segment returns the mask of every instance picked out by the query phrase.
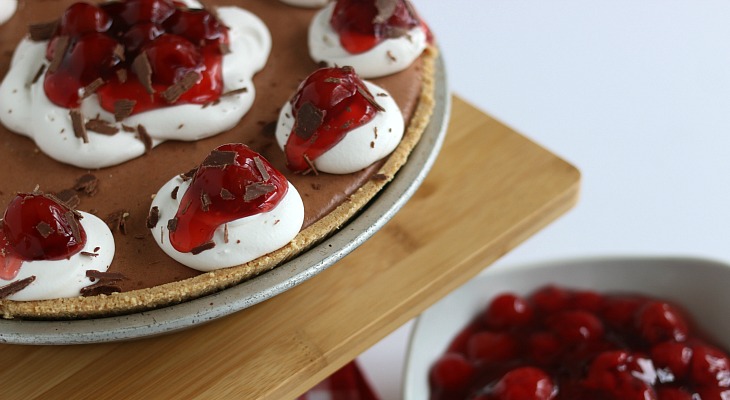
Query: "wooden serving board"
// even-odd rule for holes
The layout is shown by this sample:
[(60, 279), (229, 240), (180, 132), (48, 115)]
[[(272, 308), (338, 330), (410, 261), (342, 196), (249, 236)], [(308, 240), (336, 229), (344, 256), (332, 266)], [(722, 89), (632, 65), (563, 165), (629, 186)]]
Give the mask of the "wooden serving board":
[(453, 99), (452, 121), (441, 153), (426, 181), (406, 206), (379, 232), (343, 260), (308, 281), (272, 299), (222, 319), (179, 333), (122, 343), (67, 346), (34, 346), (0, 345), (1, 399), (97, 398), (112, 399), (157, 398), (191, 399), (196, 398), (293, 399), (428, 307), (572, 207), (578, 198), (580, 175), (576, 168), (457, 98)]

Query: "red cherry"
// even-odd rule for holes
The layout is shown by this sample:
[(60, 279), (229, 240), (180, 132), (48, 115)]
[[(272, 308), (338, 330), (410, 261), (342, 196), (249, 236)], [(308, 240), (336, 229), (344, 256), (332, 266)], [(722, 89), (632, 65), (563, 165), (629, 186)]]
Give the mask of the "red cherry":
[(528, 325), (531, 321), (533, 312), (532, 308), (525, 299), (514, 294), (506, 293), (498, 296), (492, 300), (484, 315), (484, 321), (487, 326), (494, 329), (506, 329), (511, 327)]
[(164, 34), (145, 46), (143, 50), (147, 55), (149, 61), (152, 68), (152, 78), (155, 83), (163, 85), (172, 85), (189, 72), (201, 69), (203, 60), (197, 48), (190, 42), (181, 36), (169, 34)]
[(144, 22), (142, 23), (136, 24), (129, 28), (122, 38), (128, 57), (133, 58), (141, 48), (166, 32), (158, 25), (151, 22)]
[[(307, 172), (311, 167), (307, 159), (313, 161), (342, 140), (347, 132), (368, 122), (373, 118), (377, 110), (372, 96), (362, 81), (351, 67), (320, 69), (311, 74), (299, 87), (297, 92), (291, 101), (295, 124), (285, 146), (288, 167), (295, 172)], [(302, 123), (306, 114), (308, 121), (318, 117), (321, 122), (315, 127)]]
[(470, 382), (475, 372), (474, 366), (460, 354), (456, 353), (447, 353), (439, 358), (430, 370), (430, 377), (432, 384), (441, 389), (449, 391), (460, 391), (465, 389)]
[(350, 53), (355, 54), (364, 52), (372, 48), (384, 40), (393, 37), (403, 36), (408, 30), (417, 27), (421, 24), (411, 5), (405, 0), (398, 0), (393, 12), (384, 22), (378, 15), (378, 9), (374, 0), (337, 0), (330, 22), (333, 29), (339, 34), (341, 45)]
[[(666, 387), (661, 388), (657, 389), (657, 396), (659, 400), (693, 400), (692, 394), (682, 389), (678, 388)], [(706, 398), (702, 397), (703, 400)]]
[(554, 312), (560, 310), (566, 309), (569, 303), (571, 296), (569, 292), (555, 286), (548, 286), (541, 289), (534, 293), (529, 299), (536, 308), (544, 312)]
[(178, 9), (164, 22), (164, 26), (167, 32), (182, 36), (194, 43), (202, 43), (206, 41), (222, 41), (226, 36), (226, 29), (219, 19), (214, 16), (206, 10), (198, 9), (192, 10)]
[(604, 329), (602, 322), (593, 314), (583, 311), (564, 311), (555, 314), (548, 318), (547, 323), (551, 330), (557, 334), (565, 343), (572, 344), (598, 340), (603, 337)]
[(609, 351), (600, 354), (595, 358), (589, 367), (588, 375), (584, 382), (585, 387), (612, 398), (626, 400), (657, 400), (656, 395), (651, 386), (656, 378), (656, 373), (650, 359), (637, 358), (625, 351)]
[[(184, 253), (190, 252), (211, 240), (216, 229), (225, 223), (249, 216), (269, 211), (275, 207), (287, 193), (288, 183), (285, 177), (271, 166), (264, 158), (243, 144), (227, 144), (217, 147), (206, 159), (197, 170), (189, 187), (181, 199), (181, 205), (175, 216), (177, 228), (170, 233), (170, 241), (175, 249)], [(260, 164), (265, 169), (268, 179), (259, 168)], [(225, 163), (219, 162), (223, 158)]]
[(117, 41), (102, 33), (90, 33), (79, 38), (76, 42), (71, 44), (57, 70), (47, 72), (44, 82), (44, 89), (49, 99), (56, 104), (69, 108), (77, 107), (79, 100), (79, 89), (83, 88), (98, 78), (107, 79), (112, 72), (113, 68), (120, 64), (121, 60), (115, 50), (118, 45)]
[(665, 302), (657, 301), (650, 301), (641, 308), (638, 312), (636, 322), (636, 326), (641, 336), (650, 343), (658, 343), (666, 340), (685, 341), (688, 335), (688, 326), (682, 313), (675, 307)]
[(510, 371), (503, 376), (494, 387), (493, 395), (496, 400), (549, 400), (555, 398), (557, 392), (554, 384), (548, 375), (543, 371), (537, 368), (531, 367), (522, 367)]
[(105, 11), (94, 5), (81, 2), (77, 2), (68, 7), (61, 18), (59, 28), (59, 35), (76, 36), (80, 36), (87, 33), (96, 32), (105, 32), (110, 28), (112, 21)]
[(529, 356), (539, 364), (549, 364), (556, 360), (560, 354), (562, 347), (560, 341), (556, 335), (550, 332), (535, 332), (528, 337), (527, 342)]
[(122, 32), (132, 25), (142, 22), (152, 22), (157, 24), (161, 23), (174, 13), (176, 6), (169, 0), (128, 0), (119, 2), (106, 2), (100, 6), (115, 18), (115, 25), (120, 25), (117, 29)]
[(516, 357), (519, 349), (517, 340), (509, 335), (504, 333), (484, 332), (479, 332), (470, 337), (467, 347), (467, 352), (469, 359), (483, 363), (494, 363), (508, 360)]
[(657, 368), (664, 368), (669, 370), (676, 380), (682, 379), (687, 375), (692, 357), (693, 352), (691, 348), (685, 344), (672, 341), (667, 341), (656, 345), (651, 348), (651, 356), (654, 363)]
[(730, 388), (730, 361), (727, 354), (718, 349), (704, 345), (694, 345), (690, 370), (693, 383), (704, 386), (713, 386), (726, 388)]
[(18, 194), (11, 201), (4, 214), (2, 226), (3, 233), (7, 242), (7, 248), (25, 260), (57, 260), (67, 258), (81, 250), (86, 242), (86, 234), (80, 224), (80, 216), (73, 212), (69, 208), (50, 197), (40, 194)]

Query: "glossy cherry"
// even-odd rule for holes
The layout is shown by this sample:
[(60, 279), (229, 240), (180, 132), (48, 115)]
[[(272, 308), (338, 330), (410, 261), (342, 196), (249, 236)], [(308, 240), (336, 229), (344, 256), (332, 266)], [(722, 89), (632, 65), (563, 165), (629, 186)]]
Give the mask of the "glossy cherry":
[[(127, 0), (107, 3), (96, 6), (84, 3), (75, 3), (66, 10), (57, 33), (49, 42), (46, 53), (48, 60), (59, 65), (57, 69), (49, 70), (44, 79), (44, 90), (53, 103), (66, 108), (78, 107), (81, 99), (78, 94), (83, 88), (100, 78), (104, 82), (96, 90), (102, 108), (113, 113), (117, 101), (123, 99), (136, 102), (132, 114), (179, 103), (207, 104), (219, 98), (223, 88), (221, 63), (223, 56), (221, 44), (228, 42), (227, 29), (207, 10), (191, 10), (181, 4), (168, 0)], [(199, 77), (194, 86), (177, 98), (167, 98), (161, 94), (193, 70)], [(146, 72), (133, 64), (143, 51), (152, 70), (151, 83), (147, 81)], [(145, 73), (141, 78), (137, 72)]]
[(305, 172), (311, 169), (310, 162), (315, 160), (342, 140), (349, 131), (367, 123), (373, 118), (379, 107), (363, 82), (350, 67), (320, 69), (311, 74), (300, 86), (291, 101), (293, 116), (295, 120), (294, 127), (285, 146), (288, 167), (294, 172)]
[(430, 378), (433, 384), (448, 391), (459, 391), (464, 389), (469, 383), (475, 371), (475, 367), (459, 353), (447, 353), (438, 359), (432, 367), (430, 371)]
[(0, 237), (0, 278), (7, 279), (9, 275), (14, 276), (19, 266), (19, 261), (54, 260), (68, 258), (82, 249), (86, 241), (86, 234), (80, 223), (80, 216), (72, 211), (68, 207), (49, 196), (39, 193), (17, 194), (11, 201), (4, 214), (2, 222), (2, 233)]
[(275, 207), (283, 199), (288, 189), (288, 183), (285, 177), (258, 154), (243, 144), (226, 144), (215, 149), (198, 168), (187, 190), (180, 201), (180, 207), (175, 216), (177, 228), (170, 232), (170, 240), (174, 248), (183, 253), (194, 252), (196, 248), (210, 242), (216, 229), (226, 223), (242, 218), (269, 211)]
[(89, 33), (98, 32), (105, 32), (112, 26), (112, 20), (104, 10), (94, 5), (88, 3), (81, 2), (73, 4), (66, 9), (60, 21), (58, 35), (79, 36)]
[(395, 6), (389, 16), (379, 13), (378, 3), (389, 3), (372, 0), (337, 0), (330, 22), (332, 27), (339, 35), (341, 46), (350, 53), (357, 54), (369, 50), (386, 39), (406, 35), (408, 31), (422, 24), (407, 0), (394, 0)]
[(678, 309), (665, 302), (653, 301), (644, 305), (639, 311), (636, 318), (637, 327), (642, 337), (651, 343), (658, 343), (662, 341), (669, 340), (682, 341), (686, 340), (688, 332), (688, 327), (684, 317)]
[(556, 393), (553, 381), (545, 372), (540, 369), (532, 367), (522, 367), (507, 372), (497, 383), (493, 392), (493, 398), (496, 400), (550, 400), (555, 398)]
[(511, 293), (505, 293), (494, 298), (487, 309), (484, 315), (484, 321), (486, 325), (492, 328), (499, 329), (515, 326), (528, 325), (531, 321), (533, 312), (532, 307), (526, 300), (521, 297)]

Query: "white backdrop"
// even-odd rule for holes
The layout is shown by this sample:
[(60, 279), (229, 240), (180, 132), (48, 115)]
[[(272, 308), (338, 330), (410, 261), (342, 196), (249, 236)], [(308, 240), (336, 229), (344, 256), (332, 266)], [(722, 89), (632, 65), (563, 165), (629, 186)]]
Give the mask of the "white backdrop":
[[(447, 64), (451, 91), (577, 166), (583, 174), (580, 202), (573, 210), (503, 258), (485, 272), (535, 261), (576, 256), (625, 254), (688, 255), (730, 262), (730, 68), (730, 2), (693, 0), (562, 0), (412, 0), (435, 33)], [(364, 353), (359, 360), (383, 400), (399, 400), (403, 364), (411, 322)]]

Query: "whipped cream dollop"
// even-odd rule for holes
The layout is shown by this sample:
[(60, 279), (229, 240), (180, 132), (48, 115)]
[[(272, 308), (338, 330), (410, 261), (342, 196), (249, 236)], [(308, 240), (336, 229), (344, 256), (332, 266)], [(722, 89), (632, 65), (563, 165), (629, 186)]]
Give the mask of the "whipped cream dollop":
[[(378, 111), (369, 122), (348, 132), (340, 142), (312, 162), (318, 171), (334, 174), (346, 174), (358, 171), (389, 155), (399, 144), (404, 134), (405, 124), (402, 113), (390, 94), (378, 85), (368, 81), (363, 81), (378, 103), (385, 111)], [(275, 135), (280, 148), (284, 150), (289, 136), (292, 132), (295, 122), (293, 115), (291, 102), (287, 101), (283, 106), (280, 112)]]
[(0, 279), (0, 287), (35, 275), (35, 280), (23, 289), (7, 297), (8, 300), (23, 301), (40, 300), (75, 297), (79, 296), (82, 289), (95, 283), (85, 275), (88, 270), (95, 270), (101, 272), (106, 272), (111, 264), (115, 253), (115, 245), (112, 233), (104, 221), (91, 214), (79, 211), (83, 218), (79, 221), (86, 233), (87, 239), (84, 247), (78, 252), (67, 259), (27, 261), (23, 262), (17, 275), (10, 281)]
[(309, 8), (316, 8), (324, 6), (329, 0), (280, 0), (284, 3), (295, 6)]
[(427, 32), (421, 27), (416, 27), (408, 31), (406, 35), (400, 37), (387, 39), (365, 52), (357, 54), (352, 54), (346, 51), (341, 45), (338, 33), (332, 27), (330, 22), (336, 3), (330, 3), (316, 14), (309, 27), (308, 45), (311, 58), (316, 62), (324, 62), (329, 66), (352, 66), (362, 78), (374, 78), (389, 75), (404, 70), (414, 62), (426, 48), (428, 43)]
[(4, 23), (10, 19), (16, 11), (17, 7), (17, 0), (2, 0), (0, 3), (0, 25)]
[[(41, 66), (49, 64), (45, 57), (47, 41), (34, 42), (27, 38), (22, 40), (15, 51), (9, 72), (0, 86), (0, 121), (9, 129), (33, 139), (40, 150), (58, 161), (83, 168), (94, 169), (116, 165), (142, 155), (148, 150), (137, 132), (130, 132), (128, 127), (144, 126), (153, 147), (167, 140), (193, 141), (212, 136), (233, 128), (251, 107), (255, 96), (255, 89), (252, 81), (253, 75), (264, 67), (271, 50), (271, 36), (263, 21), (248, 11), (235, 7), (217, 7), (217, 15), (228, 28), (230, 53), (224, 55), (222, 62), (223, 94), (218, 101), (208, 105), (190, 104), (176, 105), (135, 114), (117, 123), (113, 114), (101, 108), (96, 95), (92, 94), (83, 100), (80, 107), (80, 113), (85, 119), (98, 118), (117, 128), (119, 132), (112, 135), (99, 133), (87, 128), (88, 144), (75, 135), (70, 110), (51, 103), (45, 93), (42, 76), (38, 79), (33, 80)], [(194, 7), (200, 3), (187, 1), (188, 6)]]
[[(238, 219), (218, 227), (213, 236), (214, 248), (196, 254), (178, 252), (170, 242), (167, 221), (175, 217), (185, 193), (190, 186), (191, 180), (184, 181), (181, 177), (177, 176), (167, 182), (156, 194), (151, 206), (159, 208), (159, 223), (151, 229), (152, 236), (165, 253), (182, 264), (200, 271), (209, 271), (243, 264), (283, 247), (299, 233), (304, 219), (304, 208), (302, 200), (296, 188), (290, 183), (286, 194), (275, 208), (269, 211)], [(170, 195), (179, 186), (177, 195), (175, 199)]]

